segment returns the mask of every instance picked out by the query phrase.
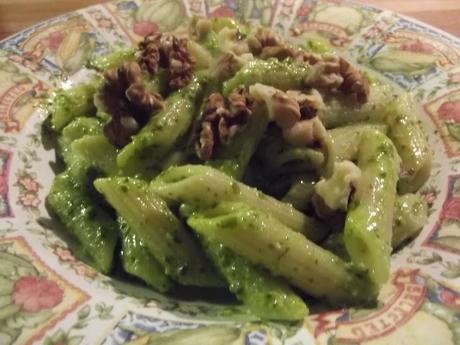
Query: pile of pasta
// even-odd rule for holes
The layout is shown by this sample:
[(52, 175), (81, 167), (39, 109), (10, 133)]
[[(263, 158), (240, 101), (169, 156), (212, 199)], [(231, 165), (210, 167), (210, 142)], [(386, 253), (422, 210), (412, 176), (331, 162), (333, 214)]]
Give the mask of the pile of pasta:
[(416, 193), (430, 176), (431, 154), (416, 115), (416, 109), (409, 95), (395, 92), (391, 86), (360, 70), (335, 54), (324, 42), (311, 41), (297, 47), (284, 42), (268, 29), (252, 28), (224, 18), (207, 19), (195, 18), (191, 23), (188, 39), (158, 33), (147, 36), (139, 46), (96, 59), (88, 66), (94, 70), (92, 80), (65, 90), (55, 90), (44, 127), (53, 143), (59, 165), (47, 199), (48, 210), (75, 239), (85, 260), (105, 275), (120, 269), (113, 264), (120, 263), (125, 272), (162, 293), (172, 292), (180, 285), (229, 290), (253, 315), (263, 319), (284, 320), (302, 320), (308, 313), (305, 297), (317, 299), (333, 308), (374, 305), (380, 288), (389, 278), (392, 251), (417, 234), (426, 222), (427, 206)]

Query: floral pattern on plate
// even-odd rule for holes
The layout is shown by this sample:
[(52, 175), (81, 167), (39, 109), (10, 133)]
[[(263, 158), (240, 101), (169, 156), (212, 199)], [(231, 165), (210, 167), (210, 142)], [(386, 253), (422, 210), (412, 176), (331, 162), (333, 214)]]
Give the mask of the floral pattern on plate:
[(298, 339), (303, 336), (301, 344), (310, 345), (314, 345), (314, 340), (305, 336), (302, 331), (299, 332), (297, 327), (292, 327), (280, 325), (265, 325), (261, 323), (216, 323), (210, 324), (185, 321), (169, 320), (156, 318), (130, 311), (117, 323), (111, 334), (106, 337), (101, 345), (120, 345), (128, 342), (131, 344), (141, 344), (154, 343), (156, 339), (168, 340), (172, 341), (176, 339), (184, 337), (192, 343), (196, 342), (203, 338), (203, 333), (209, 331), (212, 336), (213, 344), (226, 345), (226, 344), (239, 345), (267, 345), (282, 344), (291, 345), (298, 344)]
[(114, 49), (124, 49), (128, 48), (131, 44), (129, 36), (125, 33), (117, 22), (116, 18), (102, 5), (96, 5), (80, 11), (93, 25), (98, 30), (101, 32)]
[(207, 15), (210, 17), (230, 17), (245, 22), (252, 22), (259, 23), (266, 26), (271, 26), (274, 18), (277, 0), (206, 0), (207, 10)]
[(391, 79), (407, 90), (411, 90), (456, 65), (460, 60), (460, 42), (446, 34), (406, 19), (387, 14), (381, 18), (368, 29), (353, 46), (350, 52), (361, 63), (367, 65)]
[(460, 253), (460, 231), (459, 233), (460, 225), (460, 175), (449, 176), (449, 183), (448, 193), (442, 207), (440, 215), (434, 227), (429, 235), (425, 240), (423, 245), (426, 246), (442, 249), (457, 253)]
[(450, 287), (436, 281), (418, 270), (401, 269), (393, 274), (391, 281), (381, 292), (383, 303), (381, 307), (375, 310), (369, 309), (345, 310), (315, 315), (311, 317), (314, 327), (314, 333), (320, 344), (341, 344), (368, 345), (393, 344), (399, 343), (403, 339), (411, 339), (410, 344), (457, 344), (460, 340), (458, 334), (459, 323), (455, 321), (460, 317), (460, 293)]
[(374, 8), (343, 1), (327, 1), (303, 0), (298, 5), (296, 12), (296, 16), (292, 24), (291, 30), (291, 34), (298, 39), (313, 38), (325, 39), (333, 46), (337, 48), (343, 48), (347, 47), (355, 36), (362, 30), (371, 24), (380, 11)]
[(130, 38), (132, 42), (139, 42), (145, 35), (159, 31), (177, 31), (179, 28), (184, 34), (186, 30), (184, 26), (180, 27), (187, 20), (187, 10), (182, 0), (168, 0), (142, 1), (123, 0), (115, 2), (103, 4), (117, 19), (126, 35)]
[(0, 238), (0, 264), (1, 270), (0, 289), (2, 293), (0, 307), (0, 312), (2, 316), (0, 323), (0, 339), (2, 344), (29, 344), (43, 337), (47, 329), (52, 327), (78, 306), (88, 300), (88, 295), (68, 282), (64, 278), (59, 276), (40, 259), (23, 237)]
[(106, 54), (110, 52), (109, 45), (103, 37), (81, 14), (77, 13), (59, 17), (39, 24), (12, 37), (0, 45), (0, 48), (8, 51), (8, 58), (22, 65), (32, 72), (37, 72), (45, 70), (56, 77), (72, 74), (81, 69), (90, 57), (95, 54)]
[(46, 84), (38, 80), (30, 74), (22, 70), (14, 63), (1, 54), (7, 55), (8, 53), (4, 51), (0, 51), (0, 128), (3, 133), (16, 133), (20, 131), (28, 119), (33, 113), (37, 104), (42, 96), (48, 88)]

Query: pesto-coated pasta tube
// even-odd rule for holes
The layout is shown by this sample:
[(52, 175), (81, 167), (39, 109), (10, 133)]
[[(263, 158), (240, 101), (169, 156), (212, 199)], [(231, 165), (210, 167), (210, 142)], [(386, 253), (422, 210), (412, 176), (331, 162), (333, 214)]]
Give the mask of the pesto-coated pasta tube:
[(288, 59), (281, 61), (272, 58), (267, 60), (254, 60), (249, 62), (230, 79), (223, 84), (223, 93), (226, 97), (235, 89), (241, 85), (248, 86), (258, 83), (275, 87), (284, 91), (290, 89), (300, 89), (305, 86), (304, 81), (306, 77), (310, 74), (311, 68), (307, 64), (297, 61)]
[(252, 157), (256, 148), (263, 136), (268, 124), (268, 116), (260, 109), (256, 109), (253, 113), (242, 131), (236, 134), (228, 145), (222, 145), (218, 147), (214, 156), (214, 160), (208, 161), (209, 165), (226, 173), (237, 180), (241, 180)]
[(325, 97), (324, 102), (326, 106), (321, 118), (326, 127), (330, 128), (362, 122), (367, 122), (387, 125), (387, 136), (392, 140), (401, 158), (401, 178), (398, 183), (398, 191), (403, 194), (417, 191), (426, 181), (430, 175), (432, 163), (432, 155), (424, 132), (417, 118), (417, 109), (409, 94), (396, 95), (390, 86), (375, 82), (371, 84), (369, 100), (365, 105), (358, 105), (340, 95)]
[(223, 201), (235, 201), (244, 202), (257, 209), (269, 213), (275, 218), (295, 231), (300, 232), (314, 242), (321, 241), (327, 234), (328, 230), (324, 224), (298, 211), (291, 205), (280, 201), (244, 184), (240, 183), (223, 173), (213, 168), (201, 165), (185, 165), (177, 167), (172, 167), (162, 173), (151, 182), (151, 190), (169, 203), (177, 205), (183, 203), (200, 208), (211, 207)]
[(404, 194), (406, 195), (397, 196), (395, 204), (393, 227), (392, 247), (396, 248), (402, 244), (406, 240), (416, 236), (426, 223), (428, 215), (428, 208), (426, 203), (420, 196), (413, 194)]
[(85, 185), (86, 181), (82, 181), (68, 170), (56, 176), (54, 180), (46, 200), (48, 207), (52, 214), (58, 218), (66, 228), (77, 240), (81, 251), (94, 265), (96, 269), (103, 273), (109, 273), (112, 267), (113, 255), (118, 236), (116, 223), (105, 210), (101, 208), (88, 192)]
[(119, 215), (124, 218), (132, 230), (141, 240), (160, 264), (164, 266), (166, 274), (183, 285), (209, 286), (220, 286), (222, 282), (221, 278), (217, 276), (212, 267), (206, 259), (198, 243), (169, 209), (163, 200), (149, 190), (148, 186), (145, 182), (131, 178), (121, 178), (114, 177), (99, 179), (93, 183), (96, 188), (116, 210)]
[(69, 123), (77, 117), (90, 116), (95, 115), (96, 109), (93, 100), (94, 95), (100, 83), (99, 79), (95, 79), (90, 82), (78, 85), (66, 90), (61, 89), (56, 91), (54, 97), (50, 110), (51, 114), (51, 123), (54, 130), (59, 132)]
[(257, 267), (245, 258), (238, 255), (224, 246), (220, 243), (208, 241), (207, 235), (203, 234), (203, 238), (204, 246), (208, 255), (212, 260), (218, 270), (228, 283), (229, 289), (250, 311), (254, 315), (266, 320), (303, 320), (309, 312), (303, 300), (293, 292), (286, 283), (279, 279), (272, 276), (259, 267)]
[(369, 130), (376, 130), (385, 134), (387, 130), (387, 126), (383, 124), (379, 124), (357, 123), (358, 124), (349, 125), (328, 130), (330, 136), (334, 146), (334, 151), (336, 155), (339, 160), (355, 160), (359, 149), (359, 145), (361, 141), (361, 137), (363, 133)]
[(361, 137), (357, 159), (357, 164), (361, 171), (361, 177), (355, 184), (355, 190), (348, 208), (346, 218), (344, 230), (344, 243), (353, 263), (359, 267), (367, 270), (370, 279), (375, 285), (380, 285), (386, 282), (389, 276), (392, 233), (393, 213), (399, 169), (400, 160), (396, 150), (390, 139), (380, 132), (375, 130), (367, 130)]
[(268, 213), (257, 211), (243, 203), (221, 203), (216, 208), (194, 213), (188, 218), (188, 224), (201, 235), (213, 241), (218, 241), (236, 253), (246, 258), (253, 263), (267, 268), (273, 275), (285, 278), (293, 285), (311, 295), (315, 297), (325, 299), (336, 305), (346, 305), (370, 302), (375, 298), (374, 291), (370, 286), (366, 279), (352, 272), (343, 260), (310, 241), (301, 234), (290, 229), (278, 221)]
[(127, 221), (120, 217), (119, 216), (118, 221), (121, 239), (121, 247), (120, 256), (123, 269), (128, 273), (141, 279), (150, 286), (161, 292), (166, 292), (173, 286), (173, 282), (165, 273), (164, 267), (159, 263), (136, 234), (131, 229)]
[(118, 166), (123, 169), (129, 169), (133, 171), (143, 171), (150, 168), (158, 166), (161, 160), (184, 136), (189, 130), (193, 121), (196, 112), (195, 105), (196, 99), (201, 91), (201, 86), (197, 81), (193, 81), (186, 88), (170, 96), (166, 101), (165, 108), (159, 113), (152, 117), (150, 121), (138, 134), (134, 136), (132, 142), (123, 148), (118, 155), (117, 160)]

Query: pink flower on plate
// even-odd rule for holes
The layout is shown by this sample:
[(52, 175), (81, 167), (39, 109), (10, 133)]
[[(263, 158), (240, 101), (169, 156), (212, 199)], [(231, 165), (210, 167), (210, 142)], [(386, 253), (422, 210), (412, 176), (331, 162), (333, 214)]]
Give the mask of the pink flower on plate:
[(406, 42), (402, 44), (399, 48), (403, 51), (408, 51), (416, 53), (419, 53), (432, 54), (434, 51), (433, 47), (429, 44), (425, 43), (418, 39), (414, 39)]
[(53, 51), (57, 50), (60, 44), (61, 44), (65, 37), (65, 33), (60, 31), (56, 31), (49, 34), (48, 37), (41, 40), (41, 43), (48, 48)]
[(29, 176), (24, 176), (20, 178), (18, 182), (22, 186), (28, 191), (33, 192), (37, 192), (40, 187), (39, 183)]
[(28, 207), (36, 208), (39, 206), (40, 202), (40, 201), (35, 193), (29, 192), (28, 192), (18, 198), (20, 202), (23, 206)]
[(445, 102), (441, 105), (437, 111), (438, 114), (440, 119), (446, 121), (452, 121), (456, 123), (460, 123), (460, 100), (456, 100), (450, 101), (450, 100)]
[(133, 25), (133, 30), (137, 35), (141, 36), (145, 36), (154, 32), (158, 31), (158, 26), (156, 23), (143, 21), (137, 23)]
[(43, 277), (28, 276), (19, 278), (15, 283), (14, 286), (13, 296), (12, 296), (14, 304), (18, 306), (25, 311), (35, 313), (45, 309), (51, 309), (60, 303), (63, 299), (64, 291), (55, 282)]
[(212, 11), (210, 14), (211, 17), (234, 17), (235, 15), (234, 11), (229, 8), (230, 7), (224, 6), (220, 6)]
[(75, 258), (69, 249), (61, 246), (56, 246), (53, 251), (56, 256), (62, 261), (75, 262), (76, 260)]
[(443, 208), (442, 217), (450, 219), (460, 220), (460, 198), (454, 198), (450, 200), (443, 206)]

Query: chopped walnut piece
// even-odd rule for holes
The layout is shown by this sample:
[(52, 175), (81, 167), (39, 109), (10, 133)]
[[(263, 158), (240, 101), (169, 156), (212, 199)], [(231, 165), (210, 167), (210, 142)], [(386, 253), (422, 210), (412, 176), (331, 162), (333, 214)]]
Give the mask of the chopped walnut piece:
[(254, 55), (258, 55), (262, 53), (263, 48), (268, 47), (273, 47), (281, 45), (281, 40), (278, 35), (277, 35), (271, 30), (266, 28), (258, 27), (254, 33), (247, 38), (248, 45), (251, 51)]
[(127, 99), (133, 104), (143, 109), (148, 112), (151, 112), (155, 110), (162, 109), (164, 106), (164, 102), (160, 94), (147, 91), (145, 87), (142, 83), (137, 83), (129, 86), (125, 93)]
[(214, 145), (215, 140), (214, 139), (214, 132), (212, 126), (210, 122), (202, 122), (200, 127), (197, 141), (195, 145), (196, 152), (198, 157), (202, 160), (209, 160), (212, 156)]
[(243, 124), (247, 122), (252, 112), (250, 108), (253, 103), (253, 99), (246, 91), (243, 87), (240, 87), (231, 92), (228, 98), (230, 113), (230, 117), (235, 124)]
[(280, 45), (278, 46), (272, 46), (264, 47), (261, 52), (259, 56), (262, 59), (275, 58), (279, 60), (283, 60), (292, 57), (296, 58), (297, 52), (295, 48), (285, 45)]
[(228, 79), (234, 76), (237, 71), (241, 69), (244, 65), (253, 59), (252, 54), (248, 53), (249, 54), (236, 55), (233, 53), (226, 53), (221, 56), (210, 68), (210, 75), (215, 78), (217, 82), (223, 82)]
[(368, 80), (365, 75), (352, 65), (346, 60), (341, 58), (340, 61), (340, 72), (344, 80), (340, 87), (340, 90), (347, 94), (351, 94), (355, 95), (358, 102), (362, 103), (366, 103), (369, 95), (369, 84)]
[(320, 60), (313, 62), (317, 58), (312, 59), (312, 68), (314, 69), (314, 73), (306, 81), (307, 84), (313, 87), (335, 90), (339, 90), (346, 94), (353, 96), (359, 103), (366, 103), (369, 95), (369, 86), (368, 81), (365, 75), (343, 58), (330, 54), (324, 54)]
[(145, 37), (143, 41), (139, 43), (139, 48), (140, 52), (138, 58), (139, 65), (152, 75), (156, 74), (160, 67), (168, 69), (168, 85), (172, 90), (176, 90), (185, 86), (192, 80), (192, 59), (187, 48), (187, 39), (179, 38), (169, 33), (153, 33)]
[(111, 119), (108, 124), (104, 127), (104, 133), (111, 143), (117, 147), (122, 147), (129, 143), (131, 136), (135, 134), (148, 120), (154, 112), (165, 107), (161, 95), (148, 91), (142, 82), (142, 76), (141, 69), (137, 62), (124, 62), (120, 67), (108, 70), (105, 74), (106, 81), (101, 90), (101, 99)]
[(228, 107), (224, 97), (219, 93), (212, 93), (205, 101), (200, 126), (198, 127), (197, 136), (195, 147), (197, 155), (201, 160), (209, 160), (212, 156), (215, 145), (220, 144), (228, 145), (241, 126), (245, 125), (252, 113), (250, 107), (253, 102), (252, 98), (248, 95), (244, 89), (236, 89), (228, 96)]
[[(156, 74), (160, 66), (160, 44), (162, 33), (148, 34), (138, 45), (140, 54), (138, 58), (139, 65), (143, 68), (147, 70), (148, 73), (152, 75)], [(163, 65), (165, 62), (163, 60)]]
[(315, 89), (311, 89), (308, 94), (295, 90), (289, 90), (286, 92), (287, 96), (295, 99), (299, 105), (300, 114), (302, 119), (310, 119), (316, 116), (319, 111), (324, 109), (325, 107), (323, 100), (320, 93)]
[(253, 54), (263, 59), (267, 59), (273, 57), (281, 60), (285, 59), (289, 57), (295, 57), (298, 53), (296, 49), (289, 45), (283, 42), (277, 34), (267, 28), (258, 27), (254, 34), (248, 37), (247, 41), (250, 49)]

